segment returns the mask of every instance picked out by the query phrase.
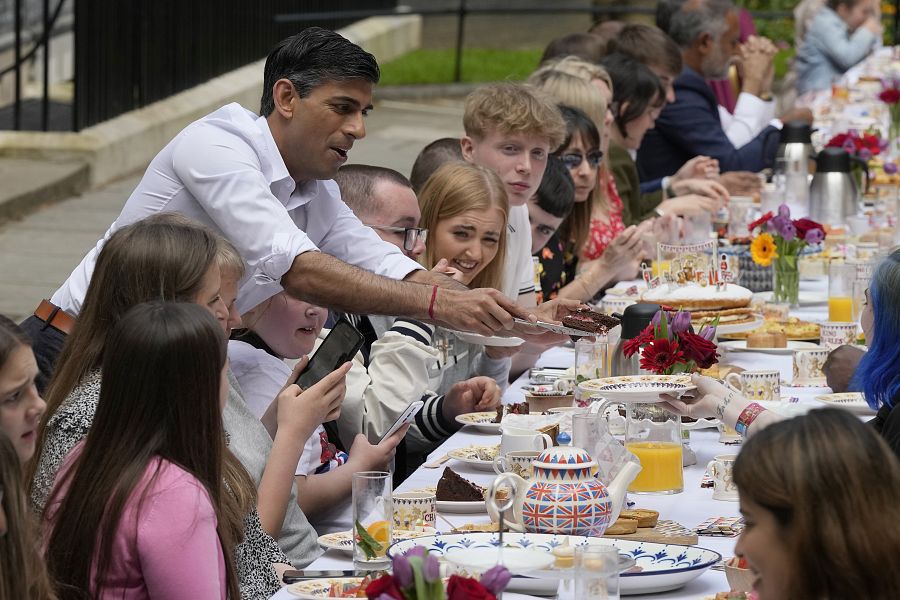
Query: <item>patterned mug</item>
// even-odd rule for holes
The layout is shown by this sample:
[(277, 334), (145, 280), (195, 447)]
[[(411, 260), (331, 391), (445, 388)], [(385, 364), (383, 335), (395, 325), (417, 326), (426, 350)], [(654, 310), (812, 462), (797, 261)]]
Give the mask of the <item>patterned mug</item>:
[(793, 386), (823, 387), (827, 385), (825, 376), (822, 369), (828, 357), (829, 349), (824, 347), (820, 347), (813, 349), (796, 350), (793, 355)]
[(726, 383), (740, 392), (746, 397), (753, 400), (774, 401), (780, 401), (780, 370), (757, 370), (755, 371), (744, 371), (740, 373), (729, 373), (726, 377)]

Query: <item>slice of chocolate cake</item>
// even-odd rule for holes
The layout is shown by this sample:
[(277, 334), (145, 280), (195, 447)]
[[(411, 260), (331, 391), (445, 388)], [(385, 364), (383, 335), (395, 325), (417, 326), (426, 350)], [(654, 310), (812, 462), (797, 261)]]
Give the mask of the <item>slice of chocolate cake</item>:
[(484, 490), (480, 487), (457, 474), (450, 467), (445, 467), (442, 476), (437, 484), (436, 491), (436, 500), (441, 501), (464, 502), (484, 500)]
[(584, 331), (603, 334), (608, 332), (608, 330), (620, 324), (619, 319), (587, 308), (580, 308), (575, 311), (569, 316), (563, 318), (561, 323), (565, 326)]

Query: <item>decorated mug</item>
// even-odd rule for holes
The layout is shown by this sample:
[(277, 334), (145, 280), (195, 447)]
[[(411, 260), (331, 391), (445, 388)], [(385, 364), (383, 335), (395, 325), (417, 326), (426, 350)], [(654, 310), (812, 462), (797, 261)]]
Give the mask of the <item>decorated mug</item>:
[(746, 397), (753, 400), (774, 401), (780, 401), (780, 370), (756, 370), (754, 371), (744, 371), (740, 373), (729, 373), (726, 377), (726, 383), (739, 391)]
[(800, 386), (823, 387), (827, 385), (825, 376), (822, 369), (828, 357), (829, 349), (824, 347), (819, 347), (814, 349), (806, 349), (794, 351), (793, 358), (793, 385)]
[(854, 322), (825, 322), (820, 325), (820, 344), (830, 349), (836, 348), (841, 345), (852, 344), (856, 341), (858, 330), (858, 325)]
[(527, 480), (530, 479), (533, 473), (533, 461), (539, 457), (541, 451), (513, 451), (505, 455), (496, 457), (493, 466), (494, 470), (498, 475), (507, 472), (512, 472)]
[(436, 519), (436, 494), (427, 492), (404, 492), (393, 494), (393, 525), (395, 529), (411, 531), (421, 530), (425, 528), (434, 528)]
[(733, 467), (736, 456), (735, 454), (714, 456), (716, 457), (708, 463), (707, 470), (714, 483), (713, 499), (717, 500), (734, 501), (739, 501), (737, 486), (733, 482)]

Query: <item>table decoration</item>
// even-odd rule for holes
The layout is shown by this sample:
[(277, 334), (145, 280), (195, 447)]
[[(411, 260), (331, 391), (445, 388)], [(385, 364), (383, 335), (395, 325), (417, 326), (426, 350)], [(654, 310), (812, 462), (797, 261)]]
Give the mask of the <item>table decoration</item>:
[(821, 224), (806, 218), (790, 219), (790, 209), (785, 203), (778, 207), (777, 215), (770, 211), (749, 225), (748, 229), (752, 233), (757, 230), (751, 245), (751, 255), (755, 263), (763, 266), (774, 265), (773, 297), (775, 302), (788, 302), (794, 307), (799, 306), (798, 298), (800, 281), (798, 263), (799, 254), (809, 245), (820, 244), (825, 238), (825, 231)]
[(716, 346), (712, 341), (715, 337), (718, 318), (700, 328), (699, 334), (695, 333), (691, 321), (691, 313), (686, 311), (670, 312), (661, 309), (654, 316), (650, 324), (636, 337), (626, 341), (623, 347), (624, 356), (629, 358), (641, 350), (640, 368), (661, 375), (670, 375), (682, 373), (690, 373), (698, 369), (708, 368), (719, 361)]
[(892, 149), (896, 154), (900, 149), (900, 113), (900, 79), (896, 75), (882, 80), (883, 89), (878, 97), (881, 101), (887, 105), (890, 118), (889, 135), (889, 139), (893, 145)]

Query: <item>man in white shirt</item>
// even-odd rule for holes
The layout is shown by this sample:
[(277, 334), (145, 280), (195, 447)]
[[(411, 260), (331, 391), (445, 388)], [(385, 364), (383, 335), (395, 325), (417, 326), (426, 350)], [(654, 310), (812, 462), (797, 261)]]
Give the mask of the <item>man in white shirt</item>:
[(429, 320), (451, 328), (489, 335), (514, 327), (513, 317), (530, 318), (529, 313), (496, 290), (470, 290), (447, 277), (427, 271), (360, 223), (342, 201), (333, 177), (356, 140), (365, 137), (364, 118), (372, 107), (372, 93), (381, 73), (373, 56), (334, 32), (313, 26), (277, 44), (266, 61), (260, 117), (236, 104), (227, 105), (187, 126), (156, 156), (115, 222), (57, 292), (22, 324), (33, 337), (42, 374), (48, 376), (73, 317), (79, 313), (98, 252), (109, 235), (121, 227), (158, 212), (178, 212), (202, 222), (223, 235), (237, 247), (247, 267), (237, 300), (241, 313), (283, 288), (295, 297), (333, 309), (366, 314), (398, 314)]

